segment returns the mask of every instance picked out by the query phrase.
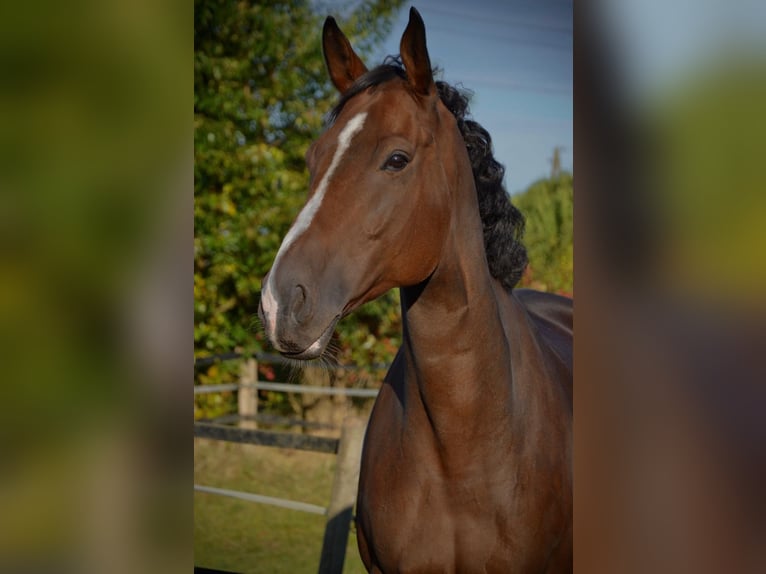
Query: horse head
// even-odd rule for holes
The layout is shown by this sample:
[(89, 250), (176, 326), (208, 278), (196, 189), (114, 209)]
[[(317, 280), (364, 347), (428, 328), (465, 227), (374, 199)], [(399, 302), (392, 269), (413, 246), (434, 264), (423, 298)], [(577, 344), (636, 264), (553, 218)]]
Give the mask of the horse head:
[(457, 179), (472, 179), (470, 163), (454, 117), (441, 102), (435, 85), (427, 49), (424, 22), (414, 8), (401, 40), (400, 54), (404, 69), (383, 65), (369, 72), (331, 16), (326, 20), (323, 31), (323, 51), (329, 75), (342, 97), (332, 114), (334, 120), (307, 152), (306, 158), (310, 176), (309, 198), (281, 244), (271, 269), (264, 279), (259, 314), (268, 336), (275, 348), (285, 355), (300, 359), (314, 359), (324, 352), (338, 320), (356, 308), (395, 287), (416, 285), (426, 280), (436, 268), (451, 225), (452, 201), (450, 195)]

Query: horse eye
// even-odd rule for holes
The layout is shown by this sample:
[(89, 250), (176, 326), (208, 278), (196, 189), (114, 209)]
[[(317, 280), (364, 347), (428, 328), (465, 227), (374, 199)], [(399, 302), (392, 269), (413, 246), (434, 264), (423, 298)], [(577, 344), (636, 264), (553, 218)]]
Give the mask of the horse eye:
[(401, 152), (394, 152), (386, 161), (383, 167), (384, 170), (397, 172), (405, 168), (409, 162), (409, 158), (405, 154)]

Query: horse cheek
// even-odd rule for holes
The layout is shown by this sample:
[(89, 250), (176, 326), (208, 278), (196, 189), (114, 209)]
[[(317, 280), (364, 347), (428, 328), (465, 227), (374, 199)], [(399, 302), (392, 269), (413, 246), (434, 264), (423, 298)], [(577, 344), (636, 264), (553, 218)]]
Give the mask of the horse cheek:
[(420, 211), (403, 235), (406, 239), (398, 251), (397, 263), (400, 276), (399, 284), (408, 286), (417, 284), (427, 279), (437, 266), (444, 239), (444, 232), (440, 228), (439, 222), (432, 213)]

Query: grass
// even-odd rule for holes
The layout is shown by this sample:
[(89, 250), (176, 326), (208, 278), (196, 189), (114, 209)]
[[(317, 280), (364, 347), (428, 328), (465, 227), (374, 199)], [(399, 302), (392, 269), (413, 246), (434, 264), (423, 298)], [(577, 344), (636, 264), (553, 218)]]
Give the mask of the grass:
[[(194, 543), (195, 565), (227, 570), (244, 574), (251, 573), (284, 574), (317, 573), (326, 517), (199, 492), (194, 493)], [(335, 467), (335, 455), (210, 441), (195, 438), (195, 483), (261, 494), (327, 506), (329, 502)], [(347, 547), (344, 574), (366, 573), (358, 554), (355, 536), (352, 530)]]

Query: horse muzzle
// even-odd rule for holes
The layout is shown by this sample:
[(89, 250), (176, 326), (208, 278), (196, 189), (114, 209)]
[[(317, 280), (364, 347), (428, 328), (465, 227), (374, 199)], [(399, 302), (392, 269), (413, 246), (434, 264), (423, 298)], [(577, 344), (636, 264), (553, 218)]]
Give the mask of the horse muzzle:
[(259, 305), (258, 314), (269, 340), (276, 350), (288, 358), (307, 360), (315, 359), (321, 356), (329, 343), (341, 314), (320, 303), (316, 294), (305, 285), (297, 283), (289, 287), (278, 288), (273, 286), (268, 275), (264, 280), (264, 288)]

